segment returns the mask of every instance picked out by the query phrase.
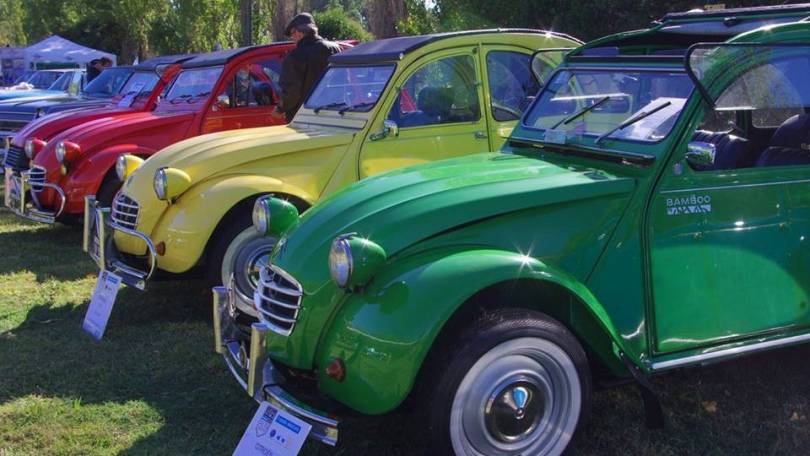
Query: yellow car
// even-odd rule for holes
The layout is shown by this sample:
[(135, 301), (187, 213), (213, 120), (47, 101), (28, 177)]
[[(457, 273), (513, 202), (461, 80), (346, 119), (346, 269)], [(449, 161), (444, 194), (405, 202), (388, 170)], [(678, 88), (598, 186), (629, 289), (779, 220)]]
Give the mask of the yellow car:
[(118, 174), (125, 182), (110, 208), (99, 208), (91, 196), (86, 202), (84, 246), (100, 267), (122, 276), (124, 283), (143, 289), (156, 269), (177, 274), (203, 266), (214, 285), (232, 281), (239, 309), (255, 316), (251, 303), (255, 284), (274, 242), (258, 233), (250, 220), (255, 199), (270, 193), (291, 201), (301, 212), (328, 195), (360, 179), (392, 169), (425, 162), (499, 149), (551, 70), (560, 61), (564, 50), (581, 43), (572, 37), (545, 31), (500, 29), (393, 38), (362, 44), (331, 57), (328, 69), (290, 125), (216, 132), (182, 141), (160, 151), (145, 162), (133, 156), (122, 156), (116, 165)]

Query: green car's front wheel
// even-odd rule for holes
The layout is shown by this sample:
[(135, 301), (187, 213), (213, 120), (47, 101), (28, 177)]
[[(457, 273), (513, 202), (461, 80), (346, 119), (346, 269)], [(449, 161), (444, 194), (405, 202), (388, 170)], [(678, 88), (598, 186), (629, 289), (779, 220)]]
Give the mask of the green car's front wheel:
[(492, 312), (466, 331), (447, 358), (447, 368), (441, 373), (430, 401), (430, 424), (434, 450), (461, 455), (553, 455), (562, 453), (570, 442), (589, 404), (591, 386), (589, 369), (584, 351), (574, 336), (559, 322), (539, 312), (516, 309), (506, 309)]
[(209, 280), (217, 285), (229, 285), (232, 277), (232, 284), (238, 310), (253, 316), (257, 315), (252, 305), (254, 292), (259, 278), (259, 270), (268, 264), (269, 258), (276, 241), (275, 238), (267, 237), (260, 234), (254, 229), (249, 214), (239, 214), (242, 215), (234, 220), (232, 225), (224, 230), (211, 251), (208, 267), (209, 271)]

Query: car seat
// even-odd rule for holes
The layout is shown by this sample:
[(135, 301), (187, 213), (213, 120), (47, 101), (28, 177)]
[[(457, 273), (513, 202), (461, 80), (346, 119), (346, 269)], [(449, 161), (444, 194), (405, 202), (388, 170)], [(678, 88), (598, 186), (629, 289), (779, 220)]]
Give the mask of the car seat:
[(802, 164), (810, 164), (810, 113), (792, 116), (780, 125), (771, 138), (768, 146), (757, 161), (756, 166), (784, 166)]

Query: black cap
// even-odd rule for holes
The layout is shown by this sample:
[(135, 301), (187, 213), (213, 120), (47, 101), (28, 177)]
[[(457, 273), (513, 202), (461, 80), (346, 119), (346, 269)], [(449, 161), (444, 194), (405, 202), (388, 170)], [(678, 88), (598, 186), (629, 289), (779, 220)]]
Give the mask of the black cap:
[(310, 24), (314, 25), (315, 23), (313, 16), (309, 13), (299, 13), (291, 20), (285, 29), (285, 35), (290, 36), (293, 28), (303, 25), (307, 25)]

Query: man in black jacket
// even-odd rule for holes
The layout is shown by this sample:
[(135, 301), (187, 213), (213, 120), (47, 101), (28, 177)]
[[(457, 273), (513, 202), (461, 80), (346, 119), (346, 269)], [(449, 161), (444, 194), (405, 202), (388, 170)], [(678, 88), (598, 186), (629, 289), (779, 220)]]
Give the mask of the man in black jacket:
[(307, 13), (301, 13), (294, 17), (285, 30), (285, 34), (290, 37), (296, 44), (296, 48), (287, 55), (283, 63), (280, 77), (281, 95), (281, 104), (275, 108), (278, 116), (285, 115), (287, 122), (290, 122), (327, 66), (329, 56), (341, 51), (339, 44), (324, 39), (318, 35), (318, 29), (311, 14)]

